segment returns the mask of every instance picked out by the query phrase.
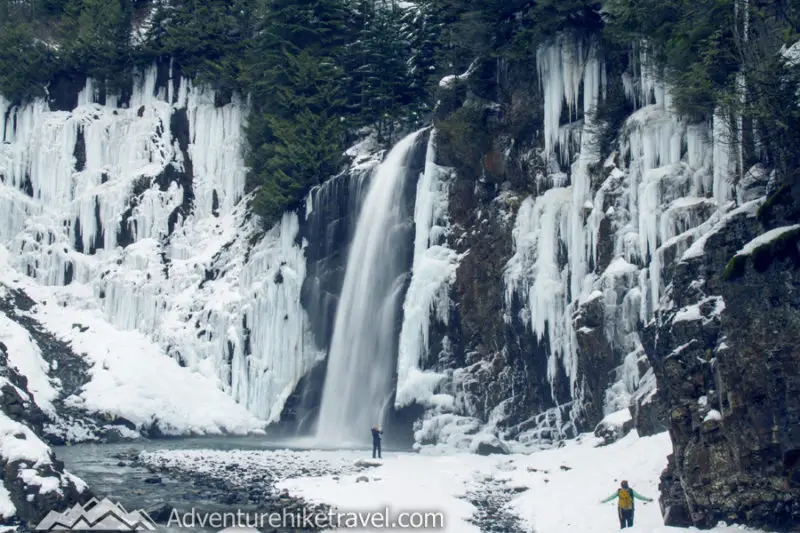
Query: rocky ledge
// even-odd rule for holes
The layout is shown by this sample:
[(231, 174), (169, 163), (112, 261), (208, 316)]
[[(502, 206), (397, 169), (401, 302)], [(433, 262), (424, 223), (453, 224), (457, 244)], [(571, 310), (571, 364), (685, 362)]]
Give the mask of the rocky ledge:
[(88, 501), (92, 495), (83, 481), (64, 470), (64, 466), (40, 437), (46, 417), (35, 403), (26, 378), (18, 373), (16, 369), (8, 367), (7, 348), (0, 342), (0, 468), (2, 472), (2, 484), (0, 488), (0, 525), (35, 525), (51, 510), (62, 511), (79, 502)]
[(798, 192), (784, 188), (767, 201), (751, 201), (732, 212), (706, 237), (694, 243), (677, 266), (668, 297), (675, 303), (671, 309), (661, 312), (649, 330), (645, 348), (658, 380), (658, 394), (667, 407), (669, 429), (675, 450), (661, 479), (661, 503), (668, 525), (711, 527), (720, 521), (744, 523), (777, 531), (797, 531), (800, 526), (800, 399), (800, 349), (800, 237)]

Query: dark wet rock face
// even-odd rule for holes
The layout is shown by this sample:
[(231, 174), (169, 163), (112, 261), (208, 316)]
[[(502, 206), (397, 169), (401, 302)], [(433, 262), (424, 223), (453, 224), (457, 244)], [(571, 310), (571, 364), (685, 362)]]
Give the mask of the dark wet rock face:
[[(40, 439), (47, 417), (36, 404), (34, 396), (27, 388), (27, 379), (14, 368), (8, 366), (7, 346), (0, 342), (0, 379), (4, 383), (0, 389), (0, 416), (5, 416), (19, 425), (14, 432), (3, 436), (5, 449), (10, 450), (13, 455), (7, 456), (0, 455), (0, 469), (3, 484), (16, 510), (16, 515), (7, 520), (0, 519), (0, 524), (11, 525), (36, 524), (51, 510), (62, 511), (79, 502), (87, 501), (91, 496), (84, 484), (66, 473), (63, 465)], [(10, 438), (16, 440), (13, 444), (9, 443)]]
[[(51, 451), (51, 464), (39, 465), (24, 460), (8, 461), (0, 457), (5, 487), (8, 492), (17, 512), (16, 520), (32, 525), (38, 524), (50, 511), (63, 511), (78, 503), (82, 503), (91, 499), (91, 493), (81, 484), (76, 484), (74, 480), (64, 472), (63, 464), (56, 460)], [(32, 470), (39, 476), (58, 484), (58, 489), (44, 492), (40, 490), (40, 485), (24, 481), (31, 475)]]
[(797, 343), (800, 336), (800, 232), (791, 232), (745, 256), (733, 257), (743, 245), (772, 227), (795, 223), (785, 215), (793, 210), (785, 205), (762, 208), (761, 217), (739, 215), (706, 241), (704, 254), (677, 266), (671, 292), (676, 307), (659, 313), (657, 322), (650, 327), (646, 349), (659, 383), (659, 394), (666, 406), (674, 454), (661, 480), (661, 504), (668, 524), (711, 527), (722, 520), (783, 531), (796, 531), (800, 526), (800, 486), (793, 477), (800, 455), (800, 351)]
[[(667, 414), (663, 396), (654, 388), (650, 388), (649, 382), (647, 387), (643, 386), (637, 392), (632, 399), (632, 403), (629, 408), (633, 422), (639, 436), (651, 436), (668, 430)], [(655, 387), (655, 376), (651, 368), (644, 374), (643, 381), (652, 381), (652, 387)]]

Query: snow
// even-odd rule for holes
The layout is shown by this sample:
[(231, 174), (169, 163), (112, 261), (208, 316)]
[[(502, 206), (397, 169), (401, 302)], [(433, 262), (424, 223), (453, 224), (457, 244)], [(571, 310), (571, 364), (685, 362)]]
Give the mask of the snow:
[(8, 519), (16, 514), (16, 508), (11, 499), (10, 494), (3, 484), (0, 484), (0, 514), (4, 519)]
[(677, 312), (673, 319), (672, 323), (694, 321), (701, 320), (702, 317), (699, 305), (694, 304), (683, 308)]
[(702, 256), (705, 252), (705, 245), (709, 238), (721, 230), (736, 217), (742, 215), (749, 217), (754, 217), (765, 200), (764, 198), (759, 198), (748, 202), (726, 213), (714, 223), (712, 227), (706, 230), (682, 255), (680, 261), (685, 262)]
[[(724, 299), (720, 296), (711, 296), (705, 298), (699, 302), (681, 308), (675, 315), (672, 320), (673, 324), (681, 322), (685, 322), (701, 320), (709, 320), (713, 317), (719, 316), (725, 309), (725, 304)], [(715, 305), (710, 311), (707, 317), (703, 316), (701, 308), (711, 302)]]
[[(674, 357), (679, 355), (685, 350), (698, 342), (694, 339), (677, 347), (671, 351), (667, 358)], [(686, 318), (684, 318), (684, 321), (696, 320), (700, 320), (699, 312), (699, 308), (694, 307), (690, 307), (691, 311), (686, 310)], [(697, 309), (697, 318), (694, 317), (695, 313), (694, 310)], [(673, 323), (676, 321), (673, 319)]]
[(704, 418), (703, 422), (714, 421), (720, 421), (722, 420), (722, 416), (720, 412), (716, 410), (713, 409), (708, 412)]
[[(306, 451), (246, 451), (220, 452), (203, 450), (157, 452), (158, 456), (146, 456), (147, 463), (199, 470), (225, 476), (225, 464), (236, 463), (245, 472), (286, 470), (286, 478), (276, 486), (315, 503), (323, 503), (337, 507), (339, 511), (382, 512), (386, 507), (396, 512), (437, 511), (445, 515), (445, 532), (460, 533), (480, 532), (480, 528), (468, 521), (477, 510), (464, 495), (503, 496), (508, 500), (502, 511), (520, 519), (525, 530), (541, 533), (596, 533), (618, 529), (616, 502), (601, 505), (600, 501), (616, 490), (621, 479), (627, 479), (631, 487), (645, 496), (657, 499), (659, 478), (671, 449), (668, 433), (639, 438), (635, 430), (612, 445), (597, 447), (602, 440), (586, 434), (560, 448), (526, 454), (482, 456), (456, 452), (446, 455), (433, 455), (385, 452), (384, 458), (365, 470), (363, 459), (370, 456), (368, 450)], [(697, 530), (664, 526), (658, 501), (652, 503), (638, 502), (636, 514), (636, 529), (647, 533), (677, 533)], [(737, 526), (719, 526), (707, 530), (711, 533), (758, 532)]]
[(783, 45), (780, 52), (781, 54), (789, 65), (794, 66), (800, 63), (800, 41), (797, 41), (789, 46)]
[[(25, 485), (38, 487), (38, 494), (53, 492), (61, 493), (61, 486), (71, 480), (79, 491), (86, 490), (86, 484), (81, 480), (65, 471), (62, 477), (40, 475), (37, 469), (49, 467), (52, 463), (53, 456), (49, 447), (28, 427), (10, 418), (0, 411), (0, 456), (4, 463), (23, 462), (19, 472), (19, 477)], [(15, 514), (15, 508), (4, 485), (0, 482), (0, 512), (5, 518)]]
[(449, 233), (449, 222), (447, 218), (448, 198), (451, 180), (450, 169), (435, 165), (436, 145), (436, 131), (430, 134), (427, 150), (425, 169), (417, 184), (414, 221), (415, 225), (414, 254), (410, 282), (403, 307), (403, 321), (400, 334), (397, 370), (398, 379), (395, 406), (401, 408), (416, 401), (424, 405), (430, 401), (436, 386), (446, 376), (433, 372), (420, 370), (429, 352), (429, 336), (432, 320), (447, 325), (451, 303), (448, 294), (448, 288), (454, 282), (460, 258), (456, 252), (442, 243)]
[(33, 465), (50, 464), (50, 451), (46, 444), (40, 440), (30, 428), (9, 418), (5, 413), (0, 412), (0, 455), (5, 461), (12, 462), (23, 460), (28, 461)]
[(784, 235), (788, 233), (800, 230), (800, 224), (796, 224), (794, 225), (778, 227), (768, 231), (756, 237), (743, 246), (736, 254), (738, 256), (742, 256), (751, 255), (754, 251), (760, 247), (768, 244), (780, 238)]
[[(52, 402), (58, 397), (58, 392), (48, 376), (49, 365), (43, 358), (38, 346), (23, 327), (10, 319), (4, 314), (0, 314), (0, 342), (6, 345), (9, 366), (16, 367), (20, 374), (26, 377), (28, 381), (27, 387), (34, 397), (34, 401), (46, 414), (53, 415), (55, 411)], [(0, 285), (0, 297), (3, 297), (3, 289)]]
[[(70, 288), (62, 289), (43, 287), (30, 280), (17, 276), (3, 260), (9, 255), (0, 244), (0, 282), (21, 290), (40, 303), (29, 313), (49, 331), (70, 344), (76, 353), (83, 354), (87, 362), (92, 365), (90, 381), (74, 401), (78, 405), (92, 412), (108, 413), (126, 418), (138, 426), (149, 425), (158, 420), (160, 429), (168, 434), (191, 433), (247, 432), (262, 429), (263, 423), (220, 389), (215, 381), (201, 374), (181, 368), (176, 360), (166, 356), (160, 347), (140, 332), (120, 330), (108, 323), (99, 309), (90, 307)], [(83, 332), (73, 324), (87, 328)]]
[(458, 82), (466, 80), (472, 74), (478, 63), (478, 61), (474, 60), (465, 72), (459, 75), (449, 75), (442, 78), (439, 83), (439, 87), (444, 88), (449, 88)]
[(622, 257), (616, 257), (609, 265), (604, 272), (604, 276), (621, 277), (637, 272), (637, 267), (627, 261)]
[(621, 409), (617, 411), (606, 416), (601, 422), (617, 426), (621, 426), (632, 419), (629, 409)]
[[(537, 453), (520, 462), (512, 481), (530, 487), (513, 505), (526, 520), (529, 527), (538, 533), (585, 532), (607, 532), (618, 528), (616, 502), (605, 504), (598, 503), (615, 491), (620, 479), (627, 479), (631, 487), (644, 496), (657, 499), (659, 477), (666, 464), (666, 455), (671, 453), (668, 435), (664, 433), (650, 437), (639, 438), (634, 430), (629, 435), (607, 447), (593, 448), (596, 438), (584, 437), (581, 442), (571, 441), (564, 448)], [(648, 533), (687, 532), (696, 529), (665, 527), (657, 501), (652, 503), (637, 502), (636, 529)], [(719, 526), (708, 530), (716, 533), (743, 531), (738, 526)], [(561, 470), (561, 465), (567, 466), (570, 470)]]
[(36, 470), (31, 468), (19, 470), (19, 476), (27, 486), (39, 486), (38, 494), (45, 494), (51, 492), (58, 492), (61, 485), (60, 479), (52, 476), (41, 477)]

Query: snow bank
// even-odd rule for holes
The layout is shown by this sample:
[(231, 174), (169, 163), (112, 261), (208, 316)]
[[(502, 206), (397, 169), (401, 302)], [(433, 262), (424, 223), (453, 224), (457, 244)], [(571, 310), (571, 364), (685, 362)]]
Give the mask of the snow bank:
[[(282, 481), (277, 486), (312, 501), (337, 506), (342, 510), (380, 511), (386, 506), (397, 511), (433, 510), (445, 513), (445, 531), (456, 533), (479, 532), (479, 528), (468, 522), (478, 510), (463, 497), (470, 494), (495, 501), (504, 497), (508, 502), (492, 512), (512, 513), (521, 519), (526, 529), (538, 533), (604, 533), (618, 529), (616, 502), (604, 504), (599, 503), (618, 488), (620, 480), (626, 479), (637, 492), (657, 500), (659, 478), (672, 447), (667, 433), (641, 438), (634, 431), (609, 446), (596, 446), (603, 440), (587, 435), (567, 442), (565, 447), (528, 454), (481, 456), (463, 453), (444, 456), (385, 453), (382, 464), (369, 470), (366, 482), (357, 480), (364, 474), (345, 471), (322, 476), (311, 475)], [(697, 530), (664, 526), (659, 506), (657, 501), (651, 503), (637, 502), (636, 529), (646, 533), (678, 533)], [(710, 533), (758, 532), (735, 526), (720, 526), (710, 529)], [(369, 452), (342, 451), (340, 456), (351, 461)], [(324, 456), (326, 452), (305, 452), (310, 464)]]
[[(38, 487), (38, 494), (44, 494), (50, 492), (56, 492), (63, 494), (62, 489), (72, 482), (80, 492), (86, 489), (86, 484), (78, 478), (66, 472), (62, 475), (41, 475), (38, 471), (53, 464), (53, 456), (49, 447), (37, 437), (31, 429), (0, 412), (0, 456), (4, 462), (9, 463), (24, 462), (25, 466), (19, 470), (19, 475), (25, 485)], [(13, 505), (10, 500), (6, 500), (8, 493), (4, 487), (0, 494), (0, 509), (5, 517), (7, 512), (11, 513)]]
[[(423, 456), (410, 454), (384, 455), (383, 465), (370, 470), (367, 483), (357, 481), (362, 474), (354, 474), (292, 479), (281, 482), (278, 486), (309, 500), (336, 506), (342, 511), (371, 511), (382, 512), (386, 507), (395, 512), (421, 512), (432, 511), (445, 513), (445, 528), (439, 531), (450, 533), (480, 533), (480, 528), (467, 522), (474, 510), (474, 506), (461, 498), (468, 487), (480, 484), (479, 471), (491, 471), (491, 466), (496, 460), (479, 456)], [(357, 529), (353, 531), (371, 531), (364, 529)]]
[(735, 255), (739, 256), (751, 255), (757, 248), (768, 244), (780, 238), (784, 235), (788, 233), (800, 230), (800, 224), (794, 224), (796, 225), (778, 227), (768, 231), (756, 237), (743, 246)]
[[(604, 533), (619, 528), (615, 502), (601, 505), (600, 501), (614, 492), (622, 479), (627, 479), (631, 487), (644, 496), (656, 499), (653, 503), (637, 502), (636, 530), (648, 533), (676, 533), (697, 530), (691, 529), (665, 527), (657, 501), (659, 477), (666, 464), (666, 457), (672, 450), (667, 432), (642, 439), (633, 431), (624, 438), (609, 446), (594, 447), (599, 439), (584, 436), (579, 440), (568, 442), (564, 448), (533, 454), (516, 462), (517, 467), (509, 477), (514, 483), (530, 487), (512, 504), (530, 528), (538, 533)], [(736, 526), (720, 526), (709, 530), (714, 533), (730, 533), (746, 530)]]
[[(9, 365), (17, 368), (18, 372), (27, 378), (28, 382), (27, 388), (34, 397), (35, 403), (47, 414), (53, 416), (55, 412), (52, 402), (56, 399), (58, 392), (56, 387), (60, 385), (56, 380), (54, 385), (48, 375), (49, 365), (43, 358), (38, 346), (27, 331), (21, 326), (4, 315), (0, 313), (0, 342), (6, 345)], [(3, 297), (3, 289), (0, 285), (0, 297)], [(0, 270), (3, 265), (0, 261)]]

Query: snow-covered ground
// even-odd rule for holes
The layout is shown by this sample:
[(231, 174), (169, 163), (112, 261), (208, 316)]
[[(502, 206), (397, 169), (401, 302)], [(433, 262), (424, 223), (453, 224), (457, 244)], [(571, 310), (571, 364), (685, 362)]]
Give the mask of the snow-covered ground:
[[(671, 448), (667, 433), (641, 439), (634, 431), (616, 443), (603, 447), (595, 447), (600, 440), (589, 434), (560, 448), (526, 455), (490, 456), (467, 455), (435, 456), (407, 454), (386, 454), (382, 465), (371, 472), (371, 482), (358, 482), (359, 474), (319, 478), (298, 478), (285, 481), (280, 486), (309, 500), (331, 504), (345, 510), (382, 510), (386, 505), (397, 511), (442, 511), (446, 517), (446, 531), (456, 533), (480, 532), (479, 528), (467, 522), (476, 509), (460, 497), (499, 484), (511, 493), (527, 488), (509, 502), (509, 511), (520, 517), (527, 528), (538, 533), (560, 533), (571, 531), (583, 533), (608, 532), (619, 529), (615, 503), (603, 504), (598, 503), (615, 491), (621, 479), (627, 479), (637, 492), (657, 500), (652, 503), (637, 502), (636, 527), (638, 531), (657, 533), (680, 532), (686, 529), (664, 527), (657, 499), (659, 477)], [(718, 527), (713, 532), (741, 531), (738, 527)]]
[[(527, 454), (481, 456), (465, 453), (442, 455), (385, 452), (381, 461), (372, 461), (368, 450), (318, 451), (245, 451), (175, 450), (143, 454), (141, 459), (148, 464), (234, 479), (246, 472), (268, 472), (270, 477), (284, 478), (276, 487), (313, 503), (332, 505), (340, 512), (383, 513), (388, 508), (390, 513), (443, 513), (446, 531), (454, 533), (478, 533), (486, 530), (472, 522), (482, 511), (473, 502), (506, 502), (493, 511), (494, 516), (513, 516), (519, 521), (517, 531), (541, 533), (595, 533), (619, 530), (615, 503), (599, 503), (616, 490), (621, 479), (627, 479), (636, 492), (656, 500), (651, 503), (637, 502), (635, 529), (648, 533), (677, 533), (697, 530), (665, 527), (657, 500), (659, 477), (671, 448), (667, 432), (651, 437), (639, 437), (635, 430), (609, 446), (597, 446), (603, 440), (586, 433), (561, 448)], [(711, 533), (759, 532), (738, 526), (719, 525)], [(356, 531), (379, 531), (373, 528)]]

